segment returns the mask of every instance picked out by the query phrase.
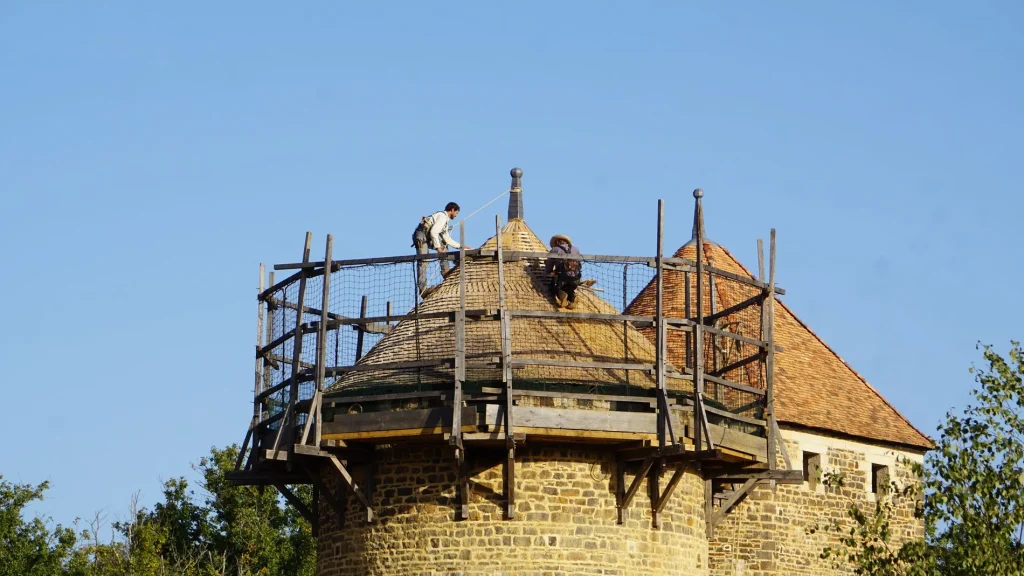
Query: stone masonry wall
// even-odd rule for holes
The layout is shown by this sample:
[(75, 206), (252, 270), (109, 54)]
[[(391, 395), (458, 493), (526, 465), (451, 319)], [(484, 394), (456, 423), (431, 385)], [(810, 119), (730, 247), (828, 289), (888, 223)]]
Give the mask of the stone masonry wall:
[[(455, 465), (449, 453), (432, 446), (401, 445), (377, 449), (377, 471), (372, 499), (378, 517), (370, 524), (355, 498), (348, 498), (344, 527), (340, 527), (331, 506), (323, 499), (320, 504), (320, 535), (318, 547), (318, 572), (319, 576), (390, 575), (536, 576), (547, 575), (708, 575), (708, 546), (705, 531), (703, 482), (698, 475), (687, 471), (663, 512), (661, 529), (652, 528), (646, 480), (628, 509), (625, 524), (616, 524), (614, 456), (610, 451), (577, 446), (570, 448), (526, 445), (517, 451), (515, 520), (503, 520), (502, 465), (498, 465), (472, 477), (469, 520), (455, 521)], [(322, 477), (333, 487), (337, 474), (325, 468)], [(666, 472), (661, 483), (663, 489), (671, 474)]]
[[(833, 568), (831, 562), (819, 557), (825, 547), (839, 545), (835, 534), (814, 529), (837, 519), (847, 530), (850, 525), (847, 512), (853, 502), (868, 510), (873, 510), (878, 495), (872, 492), (872, 465), (885, 466), (891, 479), (900, 483), (917, 482), (909, 465), (901, 462), (901, 457), (920, 463), (921, 454), (897, 451), (876, 446), (783, 429), (782, 433), (794, 468), (803, 470), (803, 453), (818, 454), (822, 473), (841, 473), (843, 478), (843, 488), (827, 487), (817, 480), (821, 474), (812, 475), (812, 480), (799, 485), (778, 485), (774, 493), (767, 485), (760, 485), (718, 525), (710, 542), (710, 575), (715, 576), (824, 576), (854, 573), (850, 567)], [(924, 526), (922, 521), (913, 517), (915, 502), (897, 500), (897, 520), (892, 524), (897, 541), (923, 537)]]

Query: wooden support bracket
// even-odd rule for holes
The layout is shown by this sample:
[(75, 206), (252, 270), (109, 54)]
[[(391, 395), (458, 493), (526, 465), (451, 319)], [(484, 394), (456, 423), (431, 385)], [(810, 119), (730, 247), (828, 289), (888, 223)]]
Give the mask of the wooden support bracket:
[(710, 522), (710, 526), (712, 530), (723, 520), (733, 506), (739, 503), (755, 486), (759, 480), (755, 478), (751, 478), (744, 483), (741, 488), (732, 494), (729, 499), (724, 502), (719, 509), (712, 514)]
[[(293, 507), (310, 523), (313, 528), (313, 533), (314, 537), (318, 535), (318, 515), (312, 510), (299, 498), (282, 483), (274, 483), (276, 488)], [(312, 505), (316, 507), (316, 501)]]
[(367, 521), (370, 522), (373, 518), (373, 512), (372, 505), (366, 493), (365, 495), (360, 487), (355, 481), (350, 473), (338, 458), (332, 454), (328, 454), (327, 456), (331, 463), (338, 472), (347, 487), (357, 498), (367, 511)]
[[(618, 506), (619, 510), (619, 524), (623, 523), (624, 519), (624, 512), (628, 507), (639, 488), (641, 482), (648, 473), (655, 462), (654, 455), (649, 455), (643, 462), (639, 471), (628, 488), (622, 496)], [(620, 472), (620, 478), (624, 484), (625, 476), (624, 469), (625, 463), (620, 461), (618, 465)]]

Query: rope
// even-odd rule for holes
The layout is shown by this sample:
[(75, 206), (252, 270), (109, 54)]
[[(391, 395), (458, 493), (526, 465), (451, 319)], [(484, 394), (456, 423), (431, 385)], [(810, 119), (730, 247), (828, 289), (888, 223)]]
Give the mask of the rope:
[(485, 208), (499, 199), (503, 196), (512, 190), (506, 190), (479, 208), (475, 211), (464, 217), (460, 219), (456, 226), (460, 223), (463, 222), (478, 213)]

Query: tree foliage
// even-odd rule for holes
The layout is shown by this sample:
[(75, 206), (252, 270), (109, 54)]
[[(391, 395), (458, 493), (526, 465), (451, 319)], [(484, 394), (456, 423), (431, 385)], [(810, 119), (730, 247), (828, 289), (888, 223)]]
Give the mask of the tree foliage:
[[(230, 485), (225, 476), (232, 468), (238, 448), (234, 446), (213, 450), (194, 467), (201, 479), (198, 495), (183, 476), (163, 483), (163, 499), (150, 510), (138, 507), (137, 496), (132, 498), (127, 517), (109, 525), (110, 538), (100, 536), (107, 531), (99, 514), (81, 531), (56, 525), (51, 529), (44, 518), (23, 519), (27, 504), (43, 499), (48, 483), (36, 486), (11, 484), (0, 477), (0, 576), (311, 576), (315, 570), (315, 543), (309, 523), (279, 498), (276, 491)], [(309, 504), (311, 493), (308, 487), (293, 487), (292, 491)]]
[(1024, 353), (1019, 342), (1013, 341), (1007, 359), (988, 345), (980, 345), (985, 363), (982, 368), (971, 367), (977, 385), (972, 392), (973, 402), (960, 412), (950, 411), (938, 429), (939, 437), (936, 448), (926, 456), (920, 486), (893, 486), (904, 497), (923, 488), (924, 503), (919, 512), (925, 522), (925, 538), (921, 541), (895, 543), (889, 528), (893, 513), (892, 500), (879, 500), (873, 510), (865, 511), (855, 504), (850, 507), (849, 514), (853, 527), (840, 535), (840, 546), (827, 548), (821, 556), (852, 565), (856, 573), (872, 576), (911, 576), (934, 574), (957, 576), (980, 575), (1024, 575), (1024, 369)]

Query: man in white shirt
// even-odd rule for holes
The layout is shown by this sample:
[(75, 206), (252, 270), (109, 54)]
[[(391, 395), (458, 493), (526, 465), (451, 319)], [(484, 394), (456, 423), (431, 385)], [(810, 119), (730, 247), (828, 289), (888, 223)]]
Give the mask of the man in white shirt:
[[(443, 210), (422, 218), (421, 222), (412, 235), (413, 245), (419, 255), (428, 254), (430, 249), (435, 249), (439, 254), (452, 249), (458, 249), (462, 246), (451, 237), (449, 230), (449, 223), (456, 217), (460, 210), (459, 204), (450, 201)], [(419, 260), (418, 265), (418, 287), (422, 296), (426, 288), (428, 260)], [(446, 275), (450, 267), (447, 257), (443, 256), (439, 259), (442, 275)]]

